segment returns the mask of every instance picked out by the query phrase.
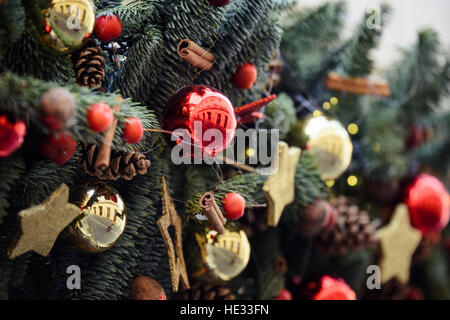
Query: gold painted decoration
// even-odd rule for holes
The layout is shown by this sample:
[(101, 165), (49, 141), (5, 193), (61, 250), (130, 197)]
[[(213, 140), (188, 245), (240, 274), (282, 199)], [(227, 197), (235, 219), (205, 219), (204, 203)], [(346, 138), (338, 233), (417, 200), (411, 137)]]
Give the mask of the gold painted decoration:
[(408, 210), (405, 204), (400, 204), (396, 208), (391, 220), (387, 226), (379, 230), (376, 234), (380, 241), (382, 256), (379, 264), (381, 271), (381, 282), (385, 283), (396, 277), (401, 283), (406, 284), (409, 282), (411, 262), (413, 255), (422, 238), (420, 231), (411, 226)]
[(8, 251), (9, 258), (13, 259), (29, 251), (33, 251), (43, 256), (48, 256), (60, 232), (65, 228), (80, 214), (81, 210), (75, 205), (68, 203), (69, 195), (69, 189), (67, 185), (63, 184), (57, 189), (42, 203), (24, 210), (20, 211), (18, 215), (20, 227), (20, 234), (16, 240)]
[(200, 249), (199, 262), (191, 271), (191, 275), (209, 283), (221, 284), (229, 281), (239, 275), (246, 267), (250, 258), (250, 244), (246, 235), (242, 228), (236, 223), (228, 223), (223, 234), (219, 234), (217, 231), (207, 228), (201, 232), (195, 232), (195, 239), (199, 249)]
[(322, 175), (323, 180), (334, 180), (347, 170), (351, 162), (353, 150), (353, 145), (348, 133), (341, 123), (336, 120), (333, 120), (321, 115), (322, 116), (311, 116), (304, 121), (303, 128), (303, 132), (307, 139), (306, 147), (310, 153), (314, 155)]
[(274, 162), (274, 172), (266, 181), (263, 186), (263, 192), (267, 201), (268, 208), (267, 219), (268, 226), (277, 226), (285, 207), (289, 204), (293, 202), (295, 195), (295, 179), (296, 167), (301, 155), (301, 149), (294, 147), (289, 148), (288, 144), (284, 142), (280, 142), (279, 145), (278, 156)]
[(42, 11), (44, 18), (44, 24), (41, 38), (44, 43), (50, 47), (64, 54), (80, 48), (93, 31), (96, 17), (94, 7), (90, 0), (51, 0), (46, 8)]
[(104, 251), (112, 247), (119, 240), (125, 229), (127, 218), (124, 202), (118, 191), (105, 183), (97, 180), (88, 180), (87, 182), (74, 186), (71, 190), (71, 202), (77, 205), (79, 209), (82, 213), (77, 220), (72, 223), (66, 231), (66, 237), (80, 249), (85, 252), (94, 253)]
[[(183, 251), (182, 242), (182, 222), (181, 218), (177, 213), (172, 199), (168, 191), (165, 179), (162, 175), (161, 180), (162, 210), (164, 212), (157, 222), (159, 228), (165, 243), (169, 259), (169, 263), (172, 280), (172, 288), (173, 292), (178, 292), (179, 288), (180, 278), (184, 290), (190, 288)], [(174, 227), (175, 231), (175, 242), (172, 238), (169, 232), (169, 227)]]

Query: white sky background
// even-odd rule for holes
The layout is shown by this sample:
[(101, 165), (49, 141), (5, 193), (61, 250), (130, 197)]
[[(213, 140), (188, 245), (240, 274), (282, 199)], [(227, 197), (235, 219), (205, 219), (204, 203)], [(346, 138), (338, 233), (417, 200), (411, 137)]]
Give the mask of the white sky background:
[[(431, 27), (438, 32), (441, 40), (447, 50), (450, 50), (450, 0), (384, 0), (393, 7), (393, 12), (390, 18), (389, 23), (384, 30), (380, 45), (373, 53), (377, 69), (385, 69), (395, 60), (399, 57), (399, 52), (398, 48), (406, 48), (414, 43), (417, 38), (417, 31), (425, 27)], [(359, 23), (367, 8), (372, 5), (380, 4), (383, 1), (375, 0), (347, 0), (348, 14), (348, 19), (346, 30), (350, 35), (353, 28)], [(309, 7), (318, 5), (331, 0), (299, 0), (300, 9), (303, 6)]]

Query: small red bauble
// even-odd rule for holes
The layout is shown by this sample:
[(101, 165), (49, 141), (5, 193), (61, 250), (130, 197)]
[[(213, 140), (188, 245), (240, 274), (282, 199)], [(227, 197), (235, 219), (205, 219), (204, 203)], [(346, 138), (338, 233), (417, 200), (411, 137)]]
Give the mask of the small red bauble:
[(210, 0), (210, 4), (214, 6), (221, 7), (228, 5), (231, 1), (232, 0)]
[(448, 224), (450, 215), (450, 205), (449, 196), (443, 184), (436, 178), (430, 175), (422, 174), (417, 177), (411, 185), (407, 188), (404, 202), (407, 205), (412, 225), (421, 231), (424, 236), (431, 233), (440, 231)]
[(109, 105), (105, 103), (96, 103), (91, 105), (87, 113), (87, 118), (89, 125), (90, 129), (95, 132), (101, 132), (107, 129), (112, 123), (114, 119), (113, 113)]
[(112, 40), (120, 36), (123, 30), (123, 26), (121, 22), (117, 16), (113, 14), (109, 15), (105, 14), (96, 18), (94, 30), (95, 35), (99, 40), (107, 42)]
[(319, 285), (318, 285), (316, 293), (312, 296), (312, 300), (356, 300), (356, 294), (348, 285), (343, 279), (334, 278), (329, 276), (323, 276), (319, 281)]
[(53, 134), (48, 135), (44, 140), (41, 147), (41, 152), (43, 155), (45, 157), (60, 165), (65, 163), (72, 158), (73, 154), (75, 153), (77, 144), (76, 143), (69, 134), (61, 132), (55, 135)]
[(233, 78), (233, 84), (237, 87), (241, 89), (250, 89), (255, 84), (257, 77), (258, 71), (257, 73), (257, 68), (251, 63), (246, 63), (238, 68)]
[(0, 117), (0, 157), (6, 157), (10, 155), (19, 148), (22, 144), (24, 140), (26, 133), (26, 126), (24, 122), (20, 121), (13, 123), (9, 122), (6, 116), (2, 115)]
[[(236, 129), (237, 123), (233, 107), (229, 99), (217, 89), (208, 86), (200, 85), (195, 85), (182, 88), (171, 97), (165, 106), (162, 125), (162, 129), (172, 132), (178, 129), (184, 129), (187, 133), (188, 137), (191, 141), (182, 141), (187, 145), (196, 147), (201, 150), (195, 150), (190, 154), (186, 154), (183, 156), (201, 156), (205, 150), (211, 156), (226, 149), (233, 139)], [(217, 133), (221, 134), (219, 138), (215, 139)]]
[(224, 201), (223, 205), (225, 212), (225, 218), (229, 219), (230, 220), (236, 220), (242, 217), (244, 213), (245, 207), (245, 200), (240, 194), (233, 192), (232, 193), (228, 193), (223, 200)]
[(271, 299), (273, 300), (292, 300), (292, 294), (286, 289), (282, 289), (278, 295), (275, 297)]
[(126, 122), (123, 133), (123, 138), (127, 143), (132, 144), (138, 143), (142, 138), (143, 136), (143, 128), (142, 121), (138, 118), (136, 117), (126, 118)]

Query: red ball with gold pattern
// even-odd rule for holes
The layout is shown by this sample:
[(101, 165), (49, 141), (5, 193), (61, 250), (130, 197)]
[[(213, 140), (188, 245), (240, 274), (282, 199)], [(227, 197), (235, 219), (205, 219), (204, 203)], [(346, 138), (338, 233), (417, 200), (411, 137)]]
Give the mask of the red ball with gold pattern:
[[(173, 138), (168, 140), (176, 141), (177, 144), (184, 144), (193, 147), (194, 151), (191, 150), (189, 156), (194, 157), (205, 153), (212, 156), (226, 149), (234, 138), (237, 124), (233, 106), (230, 101), (225, 95), (215, 88), (203, 85), (193, 85), (181, 89), (170, 98), (165, 107), (163, 117), (162, 128), (171, 133)], [(178, 128), (185, 132), (184, 136)]]
[(443, 184), (436, 178), (427, 174), (421, 174), (412, 182), (406, 190), (405, 199), (404, 201), (408, 208), (412, 225), (421, 231), (424, 236), (434, 232), (439, 232), (448, 224), (450, 215), (450, 204), (449, 195)]

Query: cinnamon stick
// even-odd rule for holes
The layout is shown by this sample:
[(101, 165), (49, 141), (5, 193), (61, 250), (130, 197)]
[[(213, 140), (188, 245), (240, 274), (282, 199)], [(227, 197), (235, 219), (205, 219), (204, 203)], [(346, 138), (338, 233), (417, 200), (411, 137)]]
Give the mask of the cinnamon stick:
[(360, 95), (372, 95), (385, 97), (389, 97), (391, 94), (390, 88), (388, 83), (382, 82), (370, 82), (364, 78), (346, 78), (342, 77), (335, 73), (330, 73), (325, 80), (325, 85), (328, 89), (345, 92), (348, 92)]
[(214, 55), (202, 48), (194, 42), (193, 42), (188, 39), (182, 39), (178, 45), (177, 50), (180, 57), (192, 65), (199, 68), (203, 70), (210, 70), (213, 66), (212, 62), (214, 61)]
[(203, 210), (204, 214), (207, 218), (212, 228), (214, 228), (219, 234), (223, 234), (225, 230), (224, 226), (226, 222), (226, 220), (223, 215), (214, 198), (213, 194), (211, 192), (207, 192), (200, 198), (199, 202), (200, 206)]
[[(95, 165), (95, 170), (105, 171), (110, 165), (111, 148), (115, 133), (116, 128), (119, 120), (115, 118), (112, 124), (105, 133), (102, 145), (99, 150), (99, 151)], [(119, 97), (116, 100), (120, 103), (113, 108), (113, 112), (117, 113), (120, 112), (123, 98)]]

